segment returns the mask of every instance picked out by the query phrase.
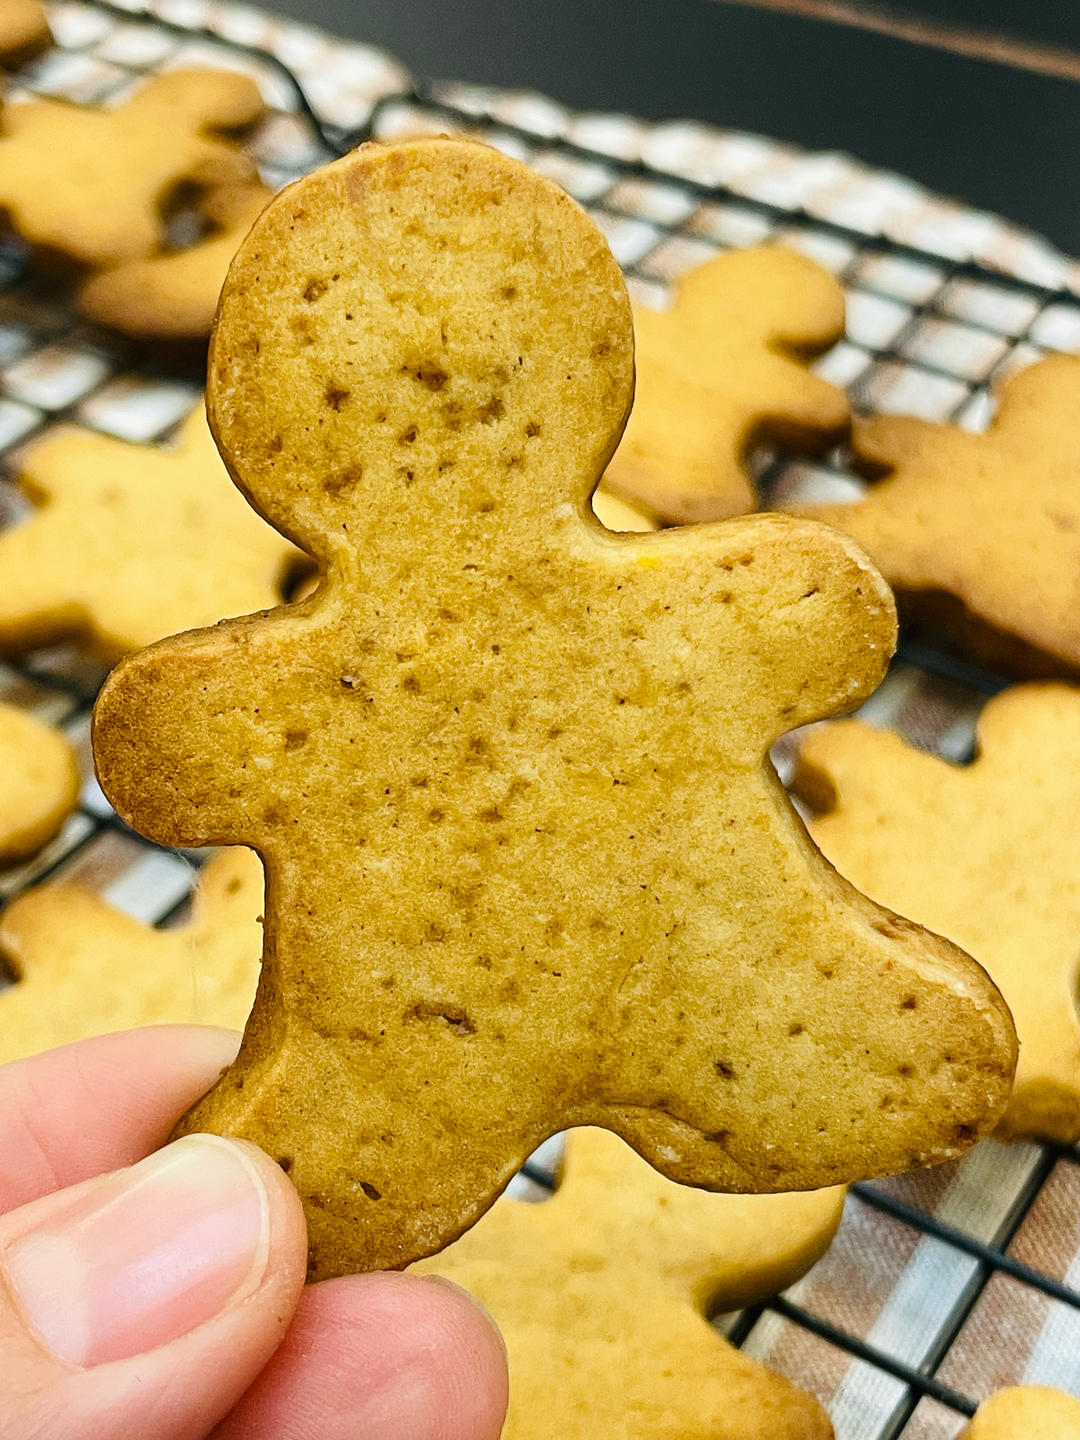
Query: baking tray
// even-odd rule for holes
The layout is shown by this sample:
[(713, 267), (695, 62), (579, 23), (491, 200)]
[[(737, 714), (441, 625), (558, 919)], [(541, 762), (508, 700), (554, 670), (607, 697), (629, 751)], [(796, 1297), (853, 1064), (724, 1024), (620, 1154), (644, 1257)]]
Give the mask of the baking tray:
[[(382, 52), (218, 0), (161, 0), (154, 5), (75, 0), (49, 5), (58, 46), (10, 79), (7, 93), (60, 95), (84, 104), (113, 104), (149, 73), (185, 63), (221, 65), (254, 75), (272, 110), (249, 143), (268, 184), (280, 185), (364, 139), (431, 129), (476, 133), (559, 182), (589, 209), (606, 234), (638, 301), (663, 305), (674, 277), (724, 248), (778, 239), (809, 254), (836, 274), (848, 292), (848, 337), (815, 365), (818, 372), (849, 388), (856, 410), (905, 412), (981, 430), (992, 416), (992, 385), (1047, 352), (1080, 350), (1080, 267), (1040, 239), (841, 155), (810, 154), (779, 142), (684, 122), (649, 125), (628, 116), (572, 113), (546, 97), (455, 83), (419, 82)], [(837, 1240), (812, 1272), (780, 1297), (715, 1322), (734, 1344), (818, 1395), (831, 1413), (839, 1440), (944, 1440), (957, 1434), (982, 1398), (1006, 1383), (1049, 1383), (1080, 1393), (1080, 1151), (1050, 1144), (985, 1142), (961, 1162), (852, 1189)], [(0, 245), (0, 524), (14, 524), (27, 510), (11, 479), (17, 448), (61, 420), (141, 443), (165, 442), (201, 394), (199, 376), (149, 362), (141, 350), (81, 322), (55, 283), (34, 273), (17, 241)], [(202, 854), (155, 847), (118, 822), (91, 775), (88, 715), (104, 672), (79, 652), (61, 647), (0, 667), (0, 697), (61, 726), (80, 748), (85, 779), (80, 804), (57, 839), (29, 864), (0, 874), (0, 901), (50, 878), (77, 879), (140, 920), (163, 926), (182, 920)], [(951, 761), (969, 759), (980, 706), (1004, 681), (932, 648), (907, 644), (862, 714)], [(860, 486), (840, 452), (814, 463), (757, 457), (762, 499), (848, 497)], [(540, 1200), (552, 1184), (553, 1147), (548, 1144), (514, 1184), (518, 1194)], [(773, 756), (783, 777), (791, 763), (793, 744), (784, 740)]]

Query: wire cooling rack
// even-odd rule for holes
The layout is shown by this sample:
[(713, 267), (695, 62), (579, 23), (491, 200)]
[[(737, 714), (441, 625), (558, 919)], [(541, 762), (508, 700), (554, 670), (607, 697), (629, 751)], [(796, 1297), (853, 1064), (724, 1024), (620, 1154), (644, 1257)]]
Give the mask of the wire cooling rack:
[[(1039, 241), (838, 156), (810, 156), (756, 137), (709, 132), (692, 125), (647, 127), (629, 117), (574, 115), (544, 98), (457, 85), (418, 85), (388, 56), (215, 0), (156, 0), (152, 19), (137, 1), (76, 0), (50, 6), (58, 47), (10, 79), (6, 95), (54, 94), (85, 104), (112, 104), (150, 71), (201, 62), (245, 70), (259, 81), (272, 112), (249, 143), (268, 184), (280, 185), (365, 138), (431, 130), (475, 132), (553, 178), (587, 206), (604, 230), (638, 301), (662, 306), (675, 276), (724, 248), (779, 238), (837, 273), (848, 294), (848, 337), (817, 364), (817, 371), (848, 387), (858, 410), (905, 412), (983, 429), (992, 414), (993, 383), (1051, 350), (1080, 350), (1079, 270)], [(810, 1274), (780, 1297), (717, 1323), (736, 1345), (820, 1396), (842, 1440), (949, 1440), (986, 1395), (1006, 1383), (1050, 1383), (1080, 1393), (1080, 1152), (1050, 1145), (984, 1143), (960, 1163), (853, 1189), (835, 1245)], [(61, 419), (148, 445), (167, 439), (200, 395), (200, 378), (153, 364), (138, 350), (80, 322), (57, 283), (34, 275), (19, 244), (0, 242), (0, 524), (16, 524), (27, 508), (12, 483), (19, 446)], [(75, 650), (55, 649), (0, 667), (0, 697), (63, 727), (80, 748), (86, 778), (79, 807), (56, 840), (30, 864), (0, 874), (0, 900), (59, 874), (96, 888), (109, 901), (148, 923), (167, 924), (183, 916), (201, 854), (166, 851), (136, 836), (116, 819), (93, 779), (88, 744), (89, 712), (103, 672)], [(978, 709), (1003, 681), (925, 646), (907, 644), (863, 714), (954, 762), (969, 759)], [(759, 456), (762, 499), (848, 497), (859, 487), (839, 452), (820, 463)], [(552, 1184), (544, 1148), (515, 1184), (534, 1195)], [(785, 775), (794, 749), (782, 742), (774, 758)]]

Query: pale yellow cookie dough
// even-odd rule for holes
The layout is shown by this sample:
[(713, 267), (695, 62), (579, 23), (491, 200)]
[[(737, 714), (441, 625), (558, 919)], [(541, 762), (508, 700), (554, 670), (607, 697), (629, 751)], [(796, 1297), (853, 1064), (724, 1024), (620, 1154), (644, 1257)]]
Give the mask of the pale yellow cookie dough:
[(968, 1428), (963, 1431), (960, 1440), (1080, 1440), (1080, 1400), (1062, 1391), (1042, 1386), (1020, 1386), (1001, 1390), (982, 1403)]

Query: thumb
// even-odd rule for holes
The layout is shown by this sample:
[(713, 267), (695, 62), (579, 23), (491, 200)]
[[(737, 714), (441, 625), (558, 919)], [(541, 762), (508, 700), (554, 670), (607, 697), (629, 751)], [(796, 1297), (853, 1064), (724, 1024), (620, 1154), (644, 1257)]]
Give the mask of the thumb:
[(98, 1177), (25, 1205), (0, 1219), (0, 1375), (4, 1378), (0, 1440), (26, 1440), (48, 1434), (75, 1440), (115, 1440), (141, 1434), (160, 1440), (201, 1440), (252, 1383), (280, 1342), (302, 1290), (306, 1258), (305, 1226), (298, 1198), (278, 1167), (253, 1145), (193, 1134), (128, 1168)]

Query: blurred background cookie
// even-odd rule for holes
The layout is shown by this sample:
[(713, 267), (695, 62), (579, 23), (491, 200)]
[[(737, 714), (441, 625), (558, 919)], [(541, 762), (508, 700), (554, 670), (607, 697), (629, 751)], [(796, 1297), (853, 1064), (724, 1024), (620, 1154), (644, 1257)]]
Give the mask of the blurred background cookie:
[(845, 392), (809, 371), (808, 362), (839, 340), (844, 330), (844, 292), (831, 274), (805, 256), (776, 245), (728, 252), (686, 273), (675, 284), (672, 308), (660, 312), (638, 304), (634, 310), (636, 382), (634, 405), (624, 435), (603, 477), (604, 488), (672, 524), (714, 520), (757, 508), (754, 485), (747, 467), (752, 450), (770, 443), (810, 453), (824, 450), (845, 433), (851, 412)]
[(76, 805), (80, 787), (80, 772), (74, 748), (62, 733), (23, 710), (8, 704), (0, 704), (0, 866), (13, 864), (32, 855), (58, 832), (67, 816)]
[(1080, 674), (1080, 357), (1065, 354), (1048, 357), (1014, 375), (1000, 388), (997, 413), (986, 434), (897, 415), (877, 416), (857, 422), (852, 438), (857, 461), (876, 479), (863, 498), (850, 505), (812, 506), (800, 511), (848, 532), (869, 554), (915, 616), (939, 622), (989, 667), (1032, 676)]
[(89, 430), (57, 426), (21, 453), (17, 475), (22, 488), (38, 508), (26, 520), (0, 534), (0, 569), (6, 580), (0, 595), (0, 652), (11, 655), (70, 638), (86, 640), (108, 663), (169, 634), (279, 604), (292, 573), (310, 562), (249, 508), (224, 469), (200, 405), (183, 424), (173, 448), (141, 448)]
[(243, 183), (213, 190), (200, 207), (211, 232), (196, 244), (181, 250), (164, 252), (98, 272), (81, 287), (77, 302), (80, 312), (95, 323), (139, 339), (194, 341), (208, 337), (227, 270), (238, 246), (273, 193), (258, 183)]
[(793, 1283), (822, 1255), (839, 1224), (845, 1198), (842, 1187), (813, 1193), (766, 1196), (715, 1195), (677, 1185), (661, 1177), (617, 1137), (601, 1129), (569, 1131), (561, 1180), (553, 1196), (542, 1204), (503, 1198), (460, 1240), (415, 1270), (450, 1278), (481, 1300), (500, 1328), (508, 1349), (512, 1388), (503, 1440), (588, 1440), (617, 1435), (622, 1440), (660, 1440), (707, 1435), (712, 1440), (832, 1440), (832, 1425), (815, 1399), (734, 1349), (708, 1322), (708, 1316), (754, 1303)]
[(256, 180), (254, 161), (218, 133), (251, 125), (265, 110), (259, 89), (251, 78), (226, 71), (194, 68), (169, 71), (148, 79), (130, 96), (111, 108), (78, 107), (45, 97), (6, 107), (0, 113), (0, 207), (17, 233), (36, 247), (89, 267), (107, 267), (150, 254), (165, 242), (165, 209), (183, 184), (208, 188)]
[(0, 914), (0, 949), (17, 976), (16, 985), (0, 992), (0, 1064), (95, 1035), (143, 1025), (194, 1023), (242, 1029), (254, 996), (262, 944), (263, 869), (252, 852), (238, 848), (213, 857), (200, 872), (191, 919), (178, 927), (158, 930), (140, 923), (81, 885), (53, 883), (25, 892)]
[(39, 0), (4, 0), (0, 7), (0, 65), (17, 64), (49, 46), (52, 42), (52, 36), (46, 12)]

